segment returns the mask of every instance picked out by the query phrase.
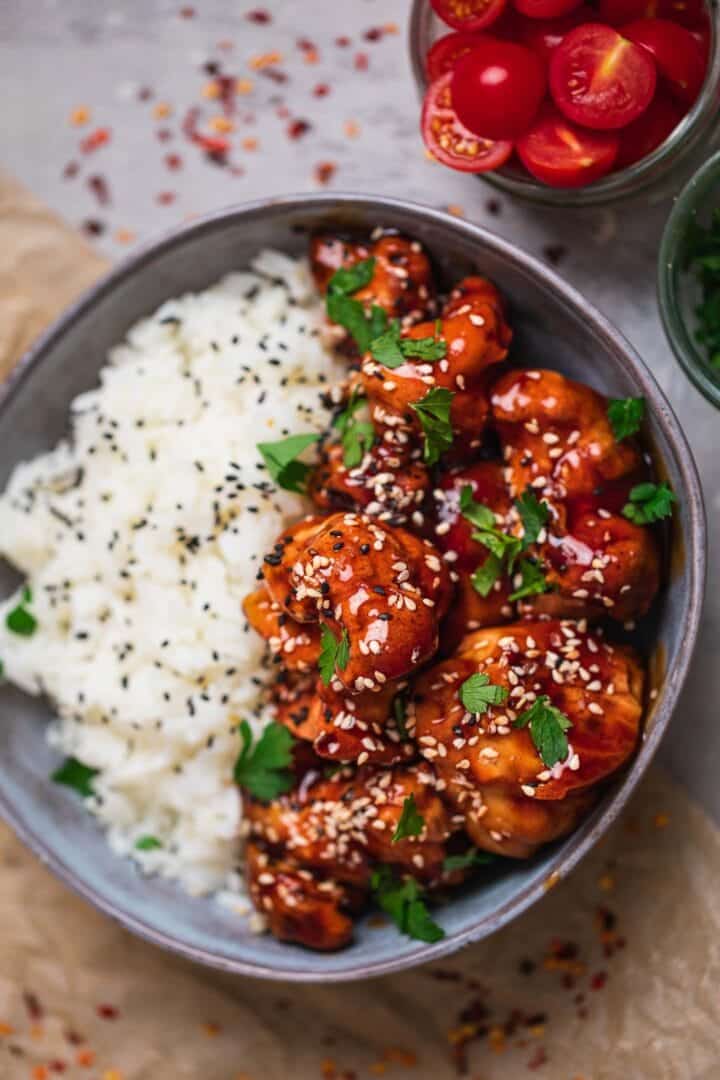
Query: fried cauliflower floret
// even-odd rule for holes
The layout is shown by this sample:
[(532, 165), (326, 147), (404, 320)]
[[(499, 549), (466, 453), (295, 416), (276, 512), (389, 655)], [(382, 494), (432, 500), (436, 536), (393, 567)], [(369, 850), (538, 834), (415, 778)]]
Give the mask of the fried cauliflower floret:
[(451, 392), (450, 421), (457, 444), (455, 452), (479, 447), (489, 412), (488, 388), (496, 366), (506, 358), (512, 335), (506, 322), (501, 298), (494, 286), (483, 279), (472, 279), (477, 283), (462, 302), (453, 301), (438, 321), (421, 323), (403, 330), (404, 339), (434, 338), (445, 342), (446, 356), (432, 363), (410, 356), (398, 367), (390, 369), (368, 353), (363, 359), (361, 372), (364, 389), (370, 405), (371, 417), (380, 438), (390, 445), (403, 450), (420, 442), (422, 431), (419, 417), (413, 407), (431, 391), (441, 388)]
[(433, 311), (435, 288), (429, 259), (421, 244), (397, 234), (386, 234), (373, 241), (361, 242), (347, 239), (335, 233), (319, 233), (312, 238), (310, 246), (310, 260), (312, 273), (321, 292), (326, 292), (331, 276), (342, 267), (347, 268), (370, 257), (375, 259), (374, 274), (369, 284), (353, 294), (353, 298), (363, 303), (367, 309), (374, 305), (383, 309), (389, 317), (409, 321), (417, 321)]
[[(411, 711), (414, 715), (414, 733), (424, 757), (432, 762), (447, 787), (446, 794), (458, 811), (465, 814), (465, 828), (478, 846), (515, 857), (526, 857), (538, 846), (570, 830), (592, 802), (592, 787), (613, 774), (631, 756), (639, 736), (643, 673), (632, 649), (607, 644), (602, 638), (573, 622), (543, 621), (482, 629), (465, 640), (458, 656), (433, 667), (416, 681)], [(530, 725), (516, 726), (517, 719), (540, 698), (556, 709), (569, 721), (567, 756), (550, 767), (543, 762)], [(461, 688), (471, 676), (486, 675), (489, 685), (505, 689), (505, 700), (478, 714), (468, 711), (461, 699)]]
[(433, 545), (400, 528), (386, 525), (364, 515), (345, 513), (321, 519), (308, 519), (284, 533), (271, 556), (266, 556), (263, 572), (271, 598), (300, 623), (321, 623), (333, 636), (339, 651), (332, 684), (355, 693), (381, 689), (390, 680), (402, 678), (431, 657), (437, 649), (439, 622), (447, 609), (452, 592), (447, 568)]

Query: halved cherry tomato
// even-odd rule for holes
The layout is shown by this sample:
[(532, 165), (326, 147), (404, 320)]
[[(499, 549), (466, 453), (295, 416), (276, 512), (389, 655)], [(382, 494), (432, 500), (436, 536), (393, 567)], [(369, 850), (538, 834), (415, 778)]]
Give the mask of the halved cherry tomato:
[(619, 132), (619, 149), (615, 164), (615, 170), (623, 169), (647, 156), (663, 143), (684, 117), (684, 109), (666, 93), (659, 89), (648, 108), (639, 118)]
[(661, 75), (671, 93), (687, 105), (693, 104), (704, 81), (706, 65), (701, 48), (689, 30), (666, 19), (642, 19), (626, 24), (620, 31), (623, 36), (645, 49), (653, 58)]
[(485, 35), (478, 35), (478, 46), (459, 61), (454, 70), (452, 80), (452, 98), (458, 117), (465, 126), (486, 138), (495, 139), (512, 139), (526, 132), (536, 115), (545, 91), (546, 77), (543, 62), (526, 46)]
[(615, 133), (583, 130), (572, 123), (550, 104), (545, 103), (534, 125), (516, 144), (516, 150), (523, 164), (532, 175), (549, 186), (575, 188), (589, 184), (610, 172), (617, 156), (619, 139)]
[(429, 86), (424, 99), (421, 120), (421, 128), (425, 145), (434, 158), (443, 164), (460, 171), (477, 173), (493, 170), (503, 165), (512, 154), (512, 143), (508, 141), (494, 141), (478, 137), (462, 125), (452, 105), (451, 87), (452, 72), (447, 72)]
[(515, 6), (519, 12), (529, 18), (546, 19), (556, 18), (567, 14), (580, 5), (583, 0), (513, 0)]
[(441, 75), (452, 70), (459, 58), (471, 50), (477, 43), (477, 37), (473, 34), (465, 32), (452, 32), (436, 40), (428, 52), (426, 58), (426, 69), (428, 80), (433, 81)]
[[(538, 55), (548, 63), (553, 52), (570, 30), (584, 23), (591, 22), (595, 17), (594, 11), (586, 5), (582, 5), (569, 13), (559, 18), (545, 19), (523, 19), (517, 31), (515, 37), (530, 48)], [(493, 34), (497, 33), (494, 27)]]
[(687, 27), (701, 26), (706, 17), (705, 0), (599, 0), (598, 11), (599, 20), (616, 27), (637, 19), (662, 17)]
[(432, 6), (439, 17), (448, 25), (457, 30), (470, 31), (477, 31), (487, 27), (496, 20), (505, 8), (506, 0), (431, 0)]
[(572, 121), (596, 130), (612, 130), (623, 127), (635, 120), (648, 106), (655, 92), (657, 75), (655, 65), (647, 50), (624, 38), (615, 29), (592, 22), (571, 30), (555, 50), (551, 60), (549, 77), (552, 96), (559, 109)]

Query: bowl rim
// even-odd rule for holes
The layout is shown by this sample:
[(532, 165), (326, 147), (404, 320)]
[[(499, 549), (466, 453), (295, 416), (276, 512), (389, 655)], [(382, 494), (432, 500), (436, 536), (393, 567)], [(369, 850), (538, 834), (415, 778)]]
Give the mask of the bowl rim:
[(706, 569), (707, 536), (702, 489), (693, 455), (670, 405), (648, 368), (621, 332), (578, 291), (538, 259), (481, 226), (412, 201), (350, 192), (331, 192), (280, 196), (233, 204), (168, 231), (144, 243), (87, 290), (45, 330), (19, 360), (9, 378), (0, 387), (0, 414), (20, 389), (25, 380), (67, 330), (120, 284), (156, 258), (189, 238), (199, 238), (231, 219), (261, 218), (269, 214), (320, 210), (329, 214), (358, 209), (381, 220), (385, 213), (403, 213), (428, 221), (477, 245), (479, 255), (483, 248), (501, 256), (525, 274), (557, 292), (572, 309), (580, 310), (610, 350), (622, 354), (632, 375), (652, 407), (654, 418), (673, 452), (683, 484), (689, 527), (685, 540), (689, 581), (685, 607), (685, 629), (679, 649), (669, 664), (655, 709), (653, 726), (642, 741), (637, 754), (606, 806), (598, 808), (569, 838), (571, 849), (554, 855), (541, 878), (532, 881), (487, 916), (463, 929), (451, 932), (437, 944), (421, 946), (414, 952), (369, 962), (356, 958), (328, 973), (300, 965), (291, 969), (219, 955), (205, 948), (187, 944), (122, 910), (84, 881), (12, 807), (0, 785), (0, 814), (32, 852), (62, 881), (90, 903), (141, 938), (195, 962), (235, 974), (292, 982), (341, 982), (384, 975), (439, 959), (498, 930), (527, 909), (576, 866), (617, 818), (640, 781), (656, 751), (672, 715), (689, 668), (700, 625)]

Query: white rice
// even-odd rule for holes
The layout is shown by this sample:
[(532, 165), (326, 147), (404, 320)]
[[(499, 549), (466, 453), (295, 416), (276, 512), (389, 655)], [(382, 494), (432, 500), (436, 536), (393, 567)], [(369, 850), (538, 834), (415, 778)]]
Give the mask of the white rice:
[[(58, 715), (47, 736), (58, 751), (100, 771), (86, 806), (101, 820), (113, 851), (135, 858), (144, 870), (177, 880), (192, 894), (242, 889), (237, 873), (242, 805), (231, 775), (240, 744), (235, 725), (246, 717), (258, 732), (266, 721), (261, 705), (263, 643), (245, 624), (240, 601), (254, 586), (262, 557), (284, 526), (303, 511), (302, 499), (287, 492), (257, 490), (269, 481), (255, 443), (325, 427), (329, 416), (319, 402), (319, 390), (342, 377), (341, 365), (322, 344), (323, 311), (305, 262), (266, 250), (248, 272), (231, 274), (209, 290), (168, 302), (129, 331), (126, 341), (112, 350), (95, 388), (73, 402), (70, 436), (49, 453), (17, 467), (0, 502), (0, 553), (28, 577), (38, 629), (27, 638), (6, 630), (6, 615), (19, 601), (20, 592), (0, 604), (0, 654), (6, 678), (32, 694), (48, 694)], [(162, 847), (140, 852), (134, 845), (144, 836), (157, 837)]]

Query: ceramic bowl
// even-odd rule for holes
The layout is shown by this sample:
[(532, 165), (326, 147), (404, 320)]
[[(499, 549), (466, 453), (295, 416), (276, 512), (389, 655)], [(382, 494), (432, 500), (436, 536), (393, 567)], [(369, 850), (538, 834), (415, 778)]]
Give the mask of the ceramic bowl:
[[(69, 403), (77, 394), (93, 386), (108, 351), (136, 321), (171, 296), (205, 288), (227, 272), (245, 267), (257, 249), (270, 245), (289, 252), (303, 252), (310, 231), (319, 227), (396, 227), (425, 243), (447, 283), (478, 269), (494, 280), (508, 299), (515, 333), (514, 354), (521, 362), (554, 367), (613, 396), (644, 395), (649, 405), (647, 436), (659, 473), (667, 478), (681, 499), (670, 535), (669, 582), (651, 620), (646, 643), (656, 695), (649, 708), (642, 744), (629, 768), (607, 790), (593, 814), (572, 835), (530, 861), (489, 869), (441, 908), (437, 916), (447, 936), (433, 946), (403, 937), (395, 928), (360, 921), (355, 943), (345, 951), (323, 956), (252, 933), (241, 918), (208, 899), (192, 899), (170, 883), (141, 876), (131, 861), (116, 857), (74, 793), (48, 781), (58, 759), (44, 739), (52, 711), (47, 701), (30, 699), (6, 685), (0, 688), (0, 812), (32, 850), (73, 889), (138, 935), (193, 960), (238, 974), (302, 981), (350, 980), (390, 972), (443, 956), (498, 929), (542, 897), (548, 886), (568, 874), (619, 814), (652, 759), (678, 699), (696, 639), (704, 584), (706, 539), (701, 491), (691, 452), (670, 407), (650, 373), (620, 333), (582, 297), (545, 266), (489, 232), (457, 219), (401, 200), (334, 194), (265, 200), (218, 212), (143, 248), (94, 287), (37, 342), (0, 392), (0, 485), (4, 485), (15, 463), (47, 449), (64, 433)], [(15, 579), (8, 567), (0, 570), (0, 590), (6, 592)]]

